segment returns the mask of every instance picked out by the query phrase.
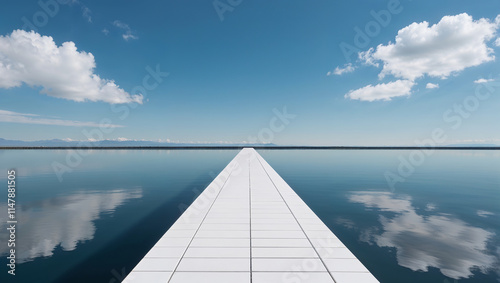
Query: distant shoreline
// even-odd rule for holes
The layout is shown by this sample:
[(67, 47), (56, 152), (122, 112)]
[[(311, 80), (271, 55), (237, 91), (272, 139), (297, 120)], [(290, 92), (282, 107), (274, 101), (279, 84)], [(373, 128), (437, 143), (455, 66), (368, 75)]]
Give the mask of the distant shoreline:
[(103, 146), (89, 147), (67, 146), (0, 146), (0, 150), (239, 150), (247, 147), (251, 147), (255, 149), (268, 150), (432, 150), (500, 150), (500, 146), (490, 147), (491, 146), (479, 147), (443, 146), (439, 147), (427, 147), (405, 146)]

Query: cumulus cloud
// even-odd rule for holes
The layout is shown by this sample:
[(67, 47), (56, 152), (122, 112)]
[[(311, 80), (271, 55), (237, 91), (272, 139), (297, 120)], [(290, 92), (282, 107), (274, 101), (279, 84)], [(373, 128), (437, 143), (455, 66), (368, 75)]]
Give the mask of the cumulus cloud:
[(117, 27), (123, 30), (124, 32), (122, 35), (123, 39), (127, 41), (132, 39), (133, 40), (138, 39), (138, 38), (132, 31), (128, 24), (122, 22), (118, 20), (115, 20), (112, 24), (116, 27)]
[(427, 89), (434, 89), (439, 88), (439, 84), (428, 83), (426, 86)]
[(495, 42), (495, 45), (498, 47), (500, 47), (500, 38), (497, 38)]
[(390, 101), (393, 97), (406, 96), (410, 96), (412, 87), (416, 84), (410, 80), (398, 80), (396, 81), (387, 83), (383, 83), (375, 85), (369, 85), (359, 89), (349, 91), (345, 96), (347, 98), (357, 100), (368, 101), (383, 100)]
[(21, 30), (14, 30), (11, 35), (0, 36), (0, 88), (9, 88), (18, 87), (25, 83), (32, 87), (42, 87), (41, 92), (50, 96), (72, 100), (80, 102), (87, 101), (101, 101), (109, 103), (127, 103), (136, 102), (142, 104), (143, 98), (142, 94), (131, 95), (119, 87), (113, 80), (103, 79), (93, 72), (96, 66), (93, 54), (83, 51), (79, 51), (73, 42), (64, 42), (61, 46), (57, 46), (52, 37), (41, 35), (33, 31), (29, 32)]
[(373, 51), (373, 48), (371, 48), (367, 51), (363, 52), (359, 52), (358, 55), (359, 60), (363, 63), (370, 66), (379, 67), (379, 63), (376, 62), (372, 55)]
[(341, 75), (345, 73), (349, 73), (354, 71), (355, 69), (355, 67), (351, 64), (353, 63), (349, 63), (345, 65), (343, 66), (345, 67), (336, 67), (334, 71), (329, 71), (327, 74), (327, 76), (334, 75)]
[(390, 42), (386, 45), (380, 45), (365, 52), (360, 56), (384, 64), (380, 77), (390, 74), (396, 77), (410, 80), (414, 80), (425, 75), (433, 77), (446, 78), (451, 74), (473, 66), (477, 66), (495, 59), (493, 51), (487, 44), (494, 37), (499, 26), (498, 22), (485, 19), (474, 20), (470, 15), (464, 13), (454, 16), (445, 16), (436, 24), (430, 26), (428, 22), (414, 23), (398, 31), (394, 44)]
[(498, 269), (498, 256), (487, 254), (487, 249), (495, 234), (479, 227), (475, 227), (461, 220), (446, 214), (422, 215), (417, 213), (417, 209), (412, 204), (412, 200), (409, 196), (397, 197), (387, 192), (372, 192), (366, 191), (351, 194), (348, 198), (352, 203), (359, 203), (368, 208), (390, 213), (379, 216), (379, 221), (382, 228), (368, 228), (362, 235), (362, 240), (384, 247), (396, 248), (396, 257), (399, 265), (403, 266), (415, 271), (428, 271), (429, 266), (437, 268), (446, 276), (455, 279), (466, 278), (472, 276), (471, 270), (477, 270), (487, 274), (491, 269)]
[[(413, 23), (398, 31), (394, 42), (380, 45), (358, 54), (360, 61), (365, 64), (377, 67), (382, 66), (382, 70), (379, 75), (380, 80), (389, 74), (401, 80), (388, 84), (370, 85), (360, 89), (352, 91), (345, 95), (346, 98), (357, 99), (372, 101), (381, 99), (388, 100), (392, 97), (409, 95), (411, 91), (406, 87), (419, 78), (426, 76), (444, 79), (465, 69), (495, 60), (494, 51), (488, 45), (495, 37), (500, 26), (500, 15), (493, 20), (483, 18), (476, 20), (466, 13), (453, 16), (444, 16), (437, 24), (431, 25), (427, 22)], [(426, 88), (439, 88), (437, 84), (428, 83)], [(361, 99), (366, 96), (370, 99)]]
[(488, 79), (480, 78), (482, 79), (475, 80), (474, 83), (478, 84), (482, 84), (492, 82), (496, 80), (492, 79)]
[[(43, 117), (35, 114), (21, 113), (10, 111), (0, 109), (0, 122), (15, 123), (31, 124), (46, 125), (71, 126), (76, 127), (100, 127), (99, 123), (89, 122), (74, 121), (70, 120), (65, 120)], [(117, 125), (106, 125), (106, 127), (114, 128), (123, 126)]]

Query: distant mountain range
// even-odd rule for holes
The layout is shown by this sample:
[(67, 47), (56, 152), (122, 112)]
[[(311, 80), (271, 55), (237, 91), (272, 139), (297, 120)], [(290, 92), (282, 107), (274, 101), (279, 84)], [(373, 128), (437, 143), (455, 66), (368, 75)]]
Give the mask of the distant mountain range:
[(0, 147), (76, 147), (80, 146), (83, 147), (127, 147), (131, 146), (138, 147), (147, 147), (170, 146), (194, 146), (192, 147), (208, 146), (275, 146), (275, 144), (269, 143), (194, 143), (184, 143), (164, 142), (154, 141), (132, 140), (112, 140), (90, 141), (70, 141), (58, 139), (46, 140), (33, 141), (7, 140), (0, 137)]
[[(112, 140), (90, 141), (79, 141), (55, 139), (49, 140), (30, 141), (12, 140), (7, 140), (0, 137), (0, 147), (274, 147), (278, 148), (283, 147), (275, 144), (271, 143), (189, 143), (167, 142), (158, 141), (136, 140)], [(465, 148), (500, 147), (500, 145), (494, 144), (450, 144), (438, 146), (451, 148), (456, 147)], [(396, 148), (419, 148), (415, 146), (375, 146), (377, 148), (385, 149)], [(330, 146), (332, 148), (369, 148), (374, 146)], [(300, 148), (315, 148), (330, 147), (328, 146), (283, 146), (285, 147)]]

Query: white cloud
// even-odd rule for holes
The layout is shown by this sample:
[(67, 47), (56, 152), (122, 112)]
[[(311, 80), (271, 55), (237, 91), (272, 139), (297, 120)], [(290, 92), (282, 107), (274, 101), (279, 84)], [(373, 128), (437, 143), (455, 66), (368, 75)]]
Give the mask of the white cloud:
[(115, 20), (112, 24), (116, 27), (120, 28), (120, 29), (124, 30), (124, 33), (122, 35), (123, 39), (127, 41), (131, 39), (135, 40), (139, 38), (132, 32), (132, 31), (128, 24), (122, 22), (118, 20)]
[(361, 234), (363, 240), (383, 247), (396, 248), (396, 257), (399, 265), (403, 266), (415, 271), (428, 271), (429, 266), (437, 268), (446, 276), (455, 279), (466, 278), (473, 275), (471, 269), (486, 273), (497, 266), (499, 260), (496, 256), (487, 254), (487, 248), (495, 234), (482, 228), (477, 227), (446, 214), (422, 215), (417, 213), (417, 209), (412, 205), (410, 196), (396, 198), (393, 194), (386, 192), (372, 192), (366, 191), (354, 193), (348, 197), (351, 202), (363, 204), (367, 208), (390, 213), (378, 216), (382, 228), (375, 227), (369, 228)]
[(341, 75), (345, 73), (349, 73), (354, 71), (355, 69), (355, 67), (350, 63), (347, 64), (343, 66), (345, 67), (342, 68), (338, 67), (337, 66), (333, 72), (331, 71), (328, 72), (327, 75), (328, 76), (335, 74), (333, 75)]
[[(486, 44), (496, 36), (497, 30), (500, 26), (500, 14), (494, 21), (483, 18), (475, 21), (469, 14), (463, 13), (455, 16), (445, 16), (436, 24), (430, 26), (428, 22), (414, 23), (399, 30), (394, 42), (390, 42), (386, 45), (381, 44), (364, 52), (358, 54), (359, 59), (365, 64), (377, 67), (382, 63), (382, 70), (379, 76), (380, 80), (387, 75), (392, 75), (400, 80), (387, 84), (371, 85), (356, 90), (352, 90), (344, 96), (347, 98), (371, 101), (383, 99), (388, 101), (392, 97), (410, 95), (415, 80), (424, 76), (436, 77), (444, 79), (469, 67), (477, 66), (495, 60), (494, 51)], [(439, 88), (438, 84), (427, 83), (427, 88)]]
[(427, 89), (434, 89), (439, 88), (439, 84), (428, 83), (426, 86)]
[(127, 41), (131, 39), (138, 39), (138, 37), (132, 34), (129, 34), (127, 33), (122, 35), (123, 39)]
[(445, 78), (468, 67), (477, 66), (495, 59), (492, 49), (485, 44), (494, 37), (499, 26), (498, 17), (495, 22), (485, 19), (474, 20), (470, 15), (464, 13), (453, 16), (445, 16), (437, 24), (430, 26), (428, 22), (414, 23), (400, 30), (395, 39), (395, 43), (390, 42), (386, 45), (380, 45), (360, 54), (366, 63), (383, 62), (383, 68), (380, 74), (381, 78), (388, 74), (409, 80), (414, 80), (425, 75), (433, 77)]
[(102, 28), (102, 33), (106, 35), (106, 37), (109, 33), (109, 30), (105, 28), (103, 30)]
[(82, 17), (88, 21), (90, 23), (92, 23), (92, 11), (84, 4), (81, 1), (77, 0), (67, 0), (67, 3), (71, 5), (76, 5), (81, 7), (82, 15)]
[(379, 67), (379, 63), (375, 62), (375, 59), (371, 56), (373, 52), (373, 48), (371, 48), (367, 51), (358, 53), (358, 56), (361, 61), (362, 62), (367, 65), (373, 66), (378, 68)]
[(381, 100), (385, 100), (387, 101), (394, 97), (405, 96), (409, 96), (411, 93), (411, 88), (416, 84), (412, 81), (408, 80), (398, 80), (393, 82), (387, 83), (383, 83), (375, 85), (376, 86), (369, 85), (359, 89), (349, 91), (344, 97), (349, 98), (355, 100), (370, 101)]
[(475, 80), (474, 83), (478, 84), (482, 84), (492, 82), (496, 80), (492, 79), (488, 79), (480, 78), (482, 79)]
[(73, 42), (64, 42), (61, 46), (57, 46), (52, 37), (42, 36), (34, 31), (28, 32), (21, 30), (14, 30), (11, 35), (0, 36), (0, 88), (7, 88), (18, 87), (25, 83), (32, 87), (42, 86), (41, 92), (50, 96), (72, 100), (80, 102), (87, 101), (101, 101), (109, 103), (127, 103), (136, 102), (142, 104), (143, 98), (142, 94), (132, 95), (120, 88), (113, 80), (103, 79), (93, 72), (96, 66), (93, 54), (83, 51), (79, 51)]
[[(20, 113), (11, 111), (4, 110), (0, 110), (0, 122), (15, 123), (31, 124), (46, 125), (69, 126), (78, 127), (100, 127), (99, 123), (90, 122), (86, 122), (67, 120), (45, 118), (35, 114)], [(106, 127), (110, 127), (114, 128), (119, 127), (124, 127), (119, 125), (106, 125)]]
[(495, 45), (498, 47), (500, 47), (500, 38), (497, 38), (495, 42)]
[(92, 12), (88, 7), (84, 6), (82, 6), (82, 15), (90, 24), (92, 21)]

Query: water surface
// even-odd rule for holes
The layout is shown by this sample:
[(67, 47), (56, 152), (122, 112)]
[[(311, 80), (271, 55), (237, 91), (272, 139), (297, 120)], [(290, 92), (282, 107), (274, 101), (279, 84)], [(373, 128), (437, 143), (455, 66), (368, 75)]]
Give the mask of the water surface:
[[(412, 151), (384, 150), (269, 150), (258, 151), (381, 282), (499, 282), (500, 250), (500, 151), (437, 151), (428, 156), (398, 183), (391, 189), (385, 177), (388, 171), (396, 174), (402, 158), (407, 160)], [(0, 248), (1, 282), (120, 282), (194, 199), (238, 152), (231, 150), (104, 150), (87, 151), (76, 163), (71, 152), (63, 150), (44, 150), (0, 151), (0, 182), (6, 183), (7, 169), (15, 168), (17, 172), (18, 205), (17, 256), (18, 264), (15, 277), (7, 275), (6, 189), (0, 197)], [(71, 172), (63, 173), (61, 181), (54, 171), (53, 164), (70, 165)]]

